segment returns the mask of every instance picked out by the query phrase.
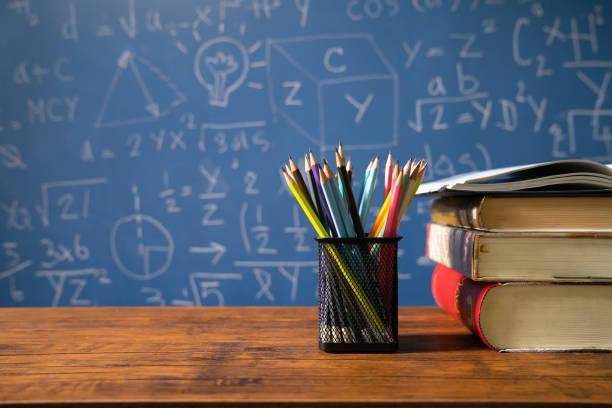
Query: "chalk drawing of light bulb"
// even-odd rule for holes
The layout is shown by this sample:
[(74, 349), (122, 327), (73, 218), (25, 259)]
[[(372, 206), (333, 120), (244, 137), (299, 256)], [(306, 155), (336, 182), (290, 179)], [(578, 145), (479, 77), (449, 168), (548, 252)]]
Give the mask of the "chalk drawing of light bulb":
[(249, 69), (249, 59), (248, 54), (244, 46), (235, 40), (228, 37), (220, 37), (203, 43), (196, 53), (194, 63), (194, 72), (198, 82), (208, 90), (208, 101), (209, 105), (219, 107), (228, 107), (230, 94), (240, 87), (245, 80)]

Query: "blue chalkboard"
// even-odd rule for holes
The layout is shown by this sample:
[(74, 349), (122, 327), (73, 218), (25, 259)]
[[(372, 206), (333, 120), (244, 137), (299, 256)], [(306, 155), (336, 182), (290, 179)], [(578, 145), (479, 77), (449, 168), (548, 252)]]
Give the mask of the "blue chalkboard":
[[(340, 141), (355, 164), (357, 184), (369, 159), (392, 150), (398, 159), (425, 158), (430, 164), (427, 180), (467, 171), (562, 158), (597, 158), (606, 162), (611, 154), (612, 7), (604, 2), (578, 1), (430, 0), (304, 0), (146, 1), (2, 0), (0, 6), (0, 306), (175, 305), (299, 305), (315, 303), (316, 249), (311, 228), (284, 188), (278, 170), (289, 154), (299, 156), (311, 148), (321, 159)], [(432, 304), (429, 283), (432, 266), (423, 256), (429, 201), (420, 198), (401, 225), (400, 304)]]

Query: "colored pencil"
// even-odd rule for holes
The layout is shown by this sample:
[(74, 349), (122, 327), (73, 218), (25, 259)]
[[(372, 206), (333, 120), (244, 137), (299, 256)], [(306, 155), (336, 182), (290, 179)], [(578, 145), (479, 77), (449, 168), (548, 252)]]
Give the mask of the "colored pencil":
[(410, 191), (414, 186), (412, 178), (416, 173), (413, 172), (416, 170), (418, 163), (411, 159), (405, 163), (405, 165), (402, 170), (403, 186), (403, 191), (400, 202), (399, 209), (399, 217), (397, 221), (398, 227), (401, 222), (401, 220), (406, 212), (410, 202), (409, 195), (410, 197)]
[(337, 149), (338, 152), (341, 158), (343, 159), (345, 158), (344, 151), (342, 143), (339, 143), (339, 145)]
[(345, 321), (342, 300), (337, 283), (335, 279), (331, 279), (331, 282), (329, 282), (330, 294), (329, 300), (334, 304), (333, 309), (329, 311), (332, 322), (336, 322), (332, 326), (332, 342), (336, 343), (345, 342), (350, 342), (346, 333), (348, 330), (347, 325)]
[(391, 201), (390, 205), (389, 210), (385, 224), (384, 232), (383, 236), (388, 237), (392, 237), (396, 235), (397, 225), (398, 225), (397, 220), (402, 192), (403, 178), (400, 174), (397, 174), (390, 192), (391, 197)]
[(337, 150), (336, 152), (336, 162), (338, 170), (339, 176), (339, 181), (341, 181), (346, 191), (345, 197), (344, 197), (347, 203), (349, 213), (352, 220), (353, 227), (357, 237), (362, 237), (365, 235), (361, 223), (358, 210), (356, 205), (350, 182), (343, 159)]
[(338, 237), (333, 226), (333, 222), (330, 211), (327, 204), (326, 200), (324, 198), (323, 190), (320, 181), (320, 175), (322, 171), (319, 165), (316, 160), (316, 158), (312, 152), (310, 152), (309, 155), (312, 173), (317, 187), (318, 193), (323, 209), (323, 217), (326, 221), (326, 225), (330, 235), (334, 237)]
[(339, 174), (335, 174), (327, 160), (324, 160), (324, 170), (331, 181), (333, 181), (331, 184), (332, 191), (334, 192), (337, 203), (343, 223), (345, 227), (346, 233), (346, 237), (355, 237), (356, 235), (349, 211), (348, 205), (346, 199), (343, 198), (340, 193), (340, 187), (341, 183)]
[[(356, 226), (353, 218), (349, 219), (348, 215), (352, 215), (350, 204), (350, 200), (354, 201), (354, 197), (352, 189), (352, 162), (349, 168), (350, 160), (346, 165), (345, 175), (339, 169), (338, 174), (335, 178), (333, 172), (327, 162), (328, 161), (324, 161), (324, 170), (333, 184), (330, 187), (334, 194), (340, 212), (342, 216), (343, 224), (345, 227), (347, 237), (362, 236), (355, 233)], [(335, 153), (344, 161), (344, 153), (342, 144), (340, 143)], [(378, 333), (375, 329), (372, 333)], [(337, 157), (335, 162), (338, 162)], [(350, 168), (351, 173), (348, 172)]]
[(308, 176), (309, 186), (310, 186), (311, 194), (314, 199), (315, 208), (318, 215), (324, 226), (324, 227), (328, 228), (327, 224), (327, 220), (325, 216), (325, 212), (323, 208), (319, 194), (319, 189), (317, 185), (310, 160), (310, 155), (306, 154), (304, 159), (305, 167), (305, 171)]
[(302, 191), (305, 197), (313, 209), (315, 208), (314, 204), (312, 200), (300, 171), (297, 165), (293, 159), (289, 155), (289, 165), (290, 173), (293, 178), (296, 182), (298, 186)]
[[(337, 176), (325, 158), (321, 167), (312, 152), (305, 155), (304, 170), (307, 174), (306, 182), (292, 157), (282, 170), (282, 175), (290, 191), (320, 238), (336, 237), (341, 238), (365, 237), (364, 230), (377, 180), (380, 161), (378, 156), (369, 162), (365, 172), (357, 202), (352, 185), (354, 170), (352, 161), (346, 160), (342, 143), (335, 151)], [(372, 256), (374, 261), (380, 261), (379, 244), (354, 247), (347, 252), (332, 244), (325, 243), (326, 253), (330, 258), (332, 275), (321, 278), (319, 283), (323, 296), (329, 297), (327, 307), (321, 309), (321, 341), (326, 342), (338, 341), (347, 343), (359, 341), (372, 342), (383, 342), (394, 341), (388, 329), (387, 312), (380, 297), (369, 292), (379, 284), (377, 275), (368, 275), (352, 268), (353, 262), (368, 262)], [(380, 208), (369, 233), (370, 237), (396, 237), (402, 218), (408, 209), (425, 172), (426, 162), (409, 160), (402, 169), (389, 152), (384, 171), (385, 194)]]
[(349, 212), (346, 201), (342, 198), (340, 194), (338, 182), (328, 162), (324, 159), (324, 171), (326, 175), (329, 180), (329, 185), (334, 199), (339, 212), (340, 218), (341, 218), (345, 233), (344, 233), (343, 237), (355, 237), (355, 231), (350, 217)]
[(304, 194), (300, 191), (296, 181), (292, 179), (290, 175), (285, 171), (283, 171), (283, 175), (288, 186), (291, 192), (292, 193), (318, 235), (322, 237), (327, 237), (329, 236), (323, 225), (311, 206), (303, 195)]
[(373, 161), (371, 160), (366, 168), (366, 169), (363, 180), (362, 181), (358, 200), (359, 204), (359, 207), (361, 207), (361, 204), (364, 198), (366, 187), (366, 185), (369, 180), (369, 179), (371, 172), (371, 168)]
[[(338, 184), (339, 190), (341, 194), (342, 198), (346, 200), (344, 188), (344, 186), (340, 181), (338, 178)], [(344, 152), (343, 148), (342, 143), (339, 143), (338, 148), (336, 148), (335, 152), (339, 152), (337, 153), (341, 155), (340, 156), (344, 158)]]
[(385, 164), (384, 185), (384, 197), (386, 198), (388, 194), (391, 187), (392, 171), (393, 162), (391, 152), (389, 152), (387, 157), (386, 166)]
[(336, 236), (341, 237), (347, 237), (347, 232), (345, 227), (343, 221), (342, 217), (340, 213), (341, 211), (338, 205), (333, 189), (332, 184), (335, 181), (329, 179), (325, 171), (320, 172), (320, 180), (327, 206), (329, 208), (333, 223)]
[(377, 237), (380, 231), (384, 227), (384, 223), (386, 219), (391, 201), (391, 196), (387, 195), (381, 207), (378, 212), (371, 230), (369, 236), (373, 237)]
[(352, 187), (353, 170), (352, 163), (353, 162), (349, 159), (346, 164), (346, 169), (349, 181), (349, 183)]
[(379, 158), (377, 157), (371, 161), (366, 173), (359, 202), (359, 214), (361, 222), (364, 227), (367, 225), (367, 219), (374, 191), (376, 186), (378, 173)]
[(410, 184), (406, 192), (405, 197), (405, 202), (401, 205), (397, 224), (398, 229), (401, 220), (409, 207), (412, 200), (413, 199), (418, 188), (423, 179), (427, 166), (426, 161), (422, 160), (411, 169), (410, 178)]

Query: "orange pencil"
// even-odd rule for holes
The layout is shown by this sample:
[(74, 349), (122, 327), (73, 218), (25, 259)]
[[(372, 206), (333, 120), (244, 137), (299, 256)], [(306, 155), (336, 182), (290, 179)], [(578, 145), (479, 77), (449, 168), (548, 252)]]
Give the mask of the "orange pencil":
[[(390, 208), (392, 196), (391, 194), (387, 194), (383, 203), (383, 205), (379, 211), (376, 218), (370, 233), (370, 237), (378, 237), (384, 228), (385, 224)], [(389, 173), (391, 176), (389, 191), (391, 189), (394, 183), (396, 177), (399, 177), (399, 162), (391, 169)]]
[(383, 236), (388, 237), (393, 237), (396, 235), (398, 222), (397, 221), (402, 193), (403, 178), (401, 174), (398, 174), (394, 181), (390, 194), (391, 194), (391, 200), (387, 217)]

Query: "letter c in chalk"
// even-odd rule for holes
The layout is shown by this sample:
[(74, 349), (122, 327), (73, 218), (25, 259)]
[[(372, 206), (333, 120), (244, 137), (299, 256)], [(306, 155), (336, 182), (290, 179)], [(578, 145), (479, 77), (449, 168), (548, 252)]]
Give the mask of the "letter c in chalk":
[(335, 73), (341, 73), (346, 71), (347, 67), (345, 64), (337, 65), (332, 64), (331, 59), (333, 55), (343, 56), (344, 52), (343, 48), (339, 46), (333, 47), (326, 50), (323, 60), (325, 68), (330, 72)]

